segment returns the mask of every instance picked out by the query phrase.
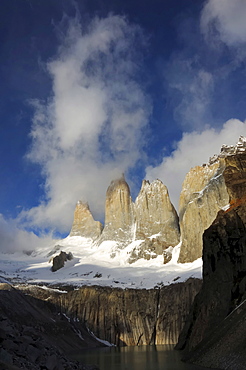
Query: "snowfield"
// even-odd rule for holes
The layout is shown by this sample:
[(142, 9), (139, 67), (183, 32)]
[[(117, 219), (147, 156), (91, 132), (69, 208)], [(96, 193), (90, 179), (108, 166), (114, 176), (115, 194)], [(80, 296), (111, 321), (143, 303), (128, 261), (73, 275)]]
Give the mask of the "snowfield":
[[(11, 254), (0, 254), (0, 279), (6, 279), (14, 283), (27, 283), (49, 285), (72, 285), (76, 286), (89, 285), (95, 285), (128, 288), (144, 288), (148, 289), (185, 281), (191, 277), (202, 279), (202, 257), (192, 263), (181, 264), (177, 263), (180, 248), (180, 244), (173, 248), (172, 259), (169, 263), (163, 265), (163, 255), (149, 260), (141, 259), (131, 264), (127, 262), (129, 255), (133, 248), (138, 246), (141, 241), (137, 241), (133, 242), (123, 249), (114, 241), (106, 241), (98, 246), (92, 243), (91, 239), (75, 236), (77, 237), (68, 237), (58, 241), (45, 249), (35, 251), (29, 254), (18, 252)], [(51, 271), (52, 262), (49, 260), (60, 253), (60, 251), (73, 254), (73, 259), (69, 261), (65, 262), (65, 266), (56, 272)]]

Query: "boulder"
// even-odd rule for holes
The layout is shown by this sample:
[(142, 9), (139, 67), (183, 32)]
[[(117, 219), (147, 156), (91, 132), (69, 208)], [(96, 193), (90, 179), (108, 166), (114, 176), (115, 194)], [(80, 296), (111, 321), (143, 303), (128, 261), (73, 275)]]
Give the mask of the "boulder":
[(74, 257), (73, 256), (71, 252), (68, 253), (61, 251), (60, 254), (52, 258), (52, 263), (53, 261), (52, 269), (51, 267), (52, 272), (54, 272), (64, 267), (66, 261), (70, 260)]

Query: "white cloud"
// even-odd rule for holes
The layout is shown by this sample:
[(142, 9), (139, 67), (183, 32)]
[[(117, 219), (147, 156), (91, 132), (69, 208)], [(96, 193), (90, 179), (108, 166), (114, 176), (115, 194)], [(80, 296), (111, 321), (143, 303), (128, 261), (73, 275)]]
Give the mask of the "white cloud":
[(236, 119), (228, 120), (219, 131), (212, 128), (208, 128), (201, 132), (184, 133), (182, 139), (178, 142), (176, 147), (171, 156), (163, 158), (162, 163), (156, 167), (149, 166), (146, 170), (146, 178), (152, 181), (158, 177), (168, 188), (171, 200), (178, 210), (179, 197), (182, 187), (182, 183), (187, 172), (193, 167), (197, 165), (201, 165), (208, 162), (209, 158), (215, 154), (219, 154), (222, 144), (231, 145), (235, 145), (237, 142), (240, 135), (246, 136), (246, 121), (242, 122)]
[(56, 228), (62, 232), (68, 232), (71, 226), (75, 204), (78, 199), (87, 200), (96, 218), (102, 219), (103, 215), (106, 189), (111, 180), (135, 165), (141, 157), (144, 130), (147, 124), (151, 108), (148, 100), (137, 80), (138, 66), (141, 61), (141, 53), (137, 51), (144, 45), (144, 38), (140, 27), (130, 24), (124, 17), (111, 15), (104, 19), (95, 18), (86, 29), (82, 31), (80, 22), (76, 19), (70, 20), (68, 29), (59, 47), (57, 56), (46, 65), (53, 84), (53, 90), (46, 102), (32, 101), (35, 112), (31, 131), (32, 145), (28, 159), (41, 165), (42, 173), (45, 180), (45, 199), (36, 207), (21, 213), (19, 219), (29, 225), (41, 227)]
[(16, 220), (6, 220), (1, 213), (0, 216), (0, 252), (7, 253), (12, 253), (18, 251), (23, 251), (30, 252), (35, 250), (52, 244), (52, 239), (49, 235), (41, 236), (37, 237), (34, 233), (23, 230), (18, 227)]
[(201, 19), (201, 29), (208, 41), (213, 41), (217, 38), (229, 46), (242, 44), (246, 42), (246, 24), (245, 20), (246, 16), (246, 4), (245, 0), (208, 0), (205, 5), (202, 12)]

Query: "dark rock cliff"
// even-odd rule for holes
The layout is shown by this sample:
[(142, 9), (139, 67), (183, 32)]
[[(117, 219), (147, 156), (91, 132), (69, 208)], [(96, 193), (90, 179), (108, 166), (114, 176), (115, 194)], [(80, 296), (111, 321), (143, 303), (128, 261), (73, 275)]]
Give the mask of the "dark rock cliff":
[(85, 323), (86, 327), (99, 338), (105, 340), (118, 346), (131, 345), (166, 344), (176, 344), (193, 301), (201, 286), (201, 281), (198, 279), (190, 279), (183, 283), (174, 284), (160, 288), (147, 290), (145, 289), (120, 289), (107, 287), (91, 286), (85, 286), (78, 289), (71, 290), (66, 294), (60, 294), (49, 291), (44, 292), (41, 288), (21, 287), (27, 293), (53, 303), (70, 318)]
[[(242, 344), (246, 342), (245, 325), (245, 321), (241, 320), (245, 315), (245, 304), (241, 306), (242, 316), (238, 320), (234, 319), (237, 314), (233, 314), (232, 325), (237, 322), (240, 334), (229, 348), (224, 338), (228, 338), (228, 334), (233, 328), (228, 323), (228, 317), (246, 298), (246, 177), (246, 173), (242, 169), (246, 169), (246, 155), (242, 154), (238, 156), (231, 156), (226, 158), (226, 168), (223, 174), (230, 198), (230, 205), (226, 211), (220, 211), (212, 225), (204, 232), (203, 239), (203, 284), (200, 292), (195, 299), (192, 311), (181, 335), (177, 347), (186, 349), (186, 358), (192, 361), (198, 362), (206, 366), (210, 365), (224, 369), (238, 369), (245, 368), (245, 359), (240, 352)], [(218, 331), (223, 329), (220, 339), (220, 343), (224, 343), (226, 350), (222, 356), (211, 349), (216, 343), (215, 338)], [(205, 349), (211, 348), (209, 361), (206, 357)], [(197, 355), (202, 352), (204, 361)], [(227, 359), (227, 366), (225, 362), (225, 355)]]

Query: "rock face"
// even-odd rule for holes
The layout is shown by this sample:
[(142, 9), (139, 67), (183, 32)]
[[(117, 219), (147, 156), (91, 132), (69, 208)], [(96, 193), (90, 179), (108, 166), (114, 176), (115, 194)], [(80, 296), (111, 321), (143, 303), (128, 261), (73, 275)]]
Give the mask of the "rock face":
[(146, 239), (154, 235), (163, 243), (163, 247), (174, 246), (178, 244), (180, 238), (178, 216), (170, 200), (166, 186), (159, 180), (149, 183), (149, 181), (144, 180), (139, 194), (135, 202), (136, 232), (135, 239)]
[(164, 262), (168, 262), (172, 256), (165, 251), (178, 244), (180, 239), (179, 222), (177, 214), (170, 200), (167, 188), (160, 180), (156, 180), (150, 184), (149, 181), (144, 180), (140, 191), (135, 202), (135, 233), (134, 240), (144, 240), (141, 244), (132, 251), (129, 261), (132, 262), (139, 258), (143, 258), (147, 259), (154, 258), (158, 255), (164, 255)]
[[(207, 351), (202, 357), (204, 362), (200, 362), (206, 367), (209, 362), (212, 366), (227, 369), (242, 369), (245, 364), (245, 358), (240, 352), (242, 348), (242, 343), (246, 344), (245, 323), (235, 316), (241, 311), (237, 309), (231, 318), (232, 324), (236, 322), (242, 326), (236, 329), (241, 333), (238, 338), (234, 336), (233, 342), (229, 347), (227, 343), (225, 354), (220, 358), (221, 353), (216, 352), (215, 337), (218, 330), (222, 329), (224, 338), (228, 338), (228, 333), (234, 329), (224, 321), (246, 298), (246, 180), (246, 152), (235, 154), (225, 157), (225, 168), (223, 175), (230, 199), (230, 203), (225, 211), (220, 211), (212, 224), (204, 233), (203, 240), (204, 244), (203, 255), (203, 283), (202, 288), (195, 300), (193, 308), (179, 341), (179, 348), (185, 347), (188, 352), (188, 358), (197, 362), (200, 354), (206, 347)], [(246, 310), (245, 305), (241, 307), (243, 316)], [(225, 365), (225, 356), (227, 356), (227, 365)]]
[[(180, 224), (182, 244), (179, 259), (181, 263), (193, 261), (202, 256), (202, 250), (203, 246), (202, 237), (204, 230), (210, 226), (216, 217), (218, 211), (222, 209), (228, 205), (231, 194), (229, 189), (230, 185), (225, 178), (226, 174), (231, 171), (230, 157), (234, 162), (238, 159), (239, 163), (246, 150), (246, 143), (244, 138), (240, 137), (238, 144), (235, 146), (223, 146), (219, 155), (211, 158), (209, 164), (193, 168), (187, 175), (184, 181), (180, 198)], [(246, 171), (245, 167), (237, 167), (237, 172), (242, 174)]]
[[(198, 279), (190, 279), (183, 283), (178, 283), (163, 287), (149, 290), (141, 289), (120, 289), (107, 287), (93, 286), (85, 286), (75, 290), (70, 291), (66, 294), (62, 294), (49, 292), (49, 301), (62, 310), (67, 316), (71, 318), (71, 322), (75, 322), (79, 321), (86, 324), (87, 328), (99, 338), (105, 340), (118, 346), (129, 345), (168, 344), (173, 344), (177, 343), (179, 334), (184, 325), (185, 319), (189, 311), (195, 296), (198, 292), (201, 286), (201, 281)], [(29, 287), (29, 289), (25, 288), (25, 293), (33, 295), (37, 298), (44, 294), (40, 289)]]
[(90, 211), (88, 204), (81, 201), (78, 201), (75, 210), (74, 215), (74, 219), (72, 227), (70, 234), (70, 236), (80, 236), (88, 238), (92, 238), (93, 240), (97, 239), (100, 235), (102, 231), (103, 227), (101, 223), (99, 221), (95, 221)]
[(105, 211), (105, 226), (102, 235), (101, 240), (108, 240), (125, 241), (132, 240), (133, 236), (134, 215), (133, 204), (130, 193), (129, 187), (125, 179), (123, 174), (120, 179), (112, 181), (110, 185), (107, 190), (106, 196)]

